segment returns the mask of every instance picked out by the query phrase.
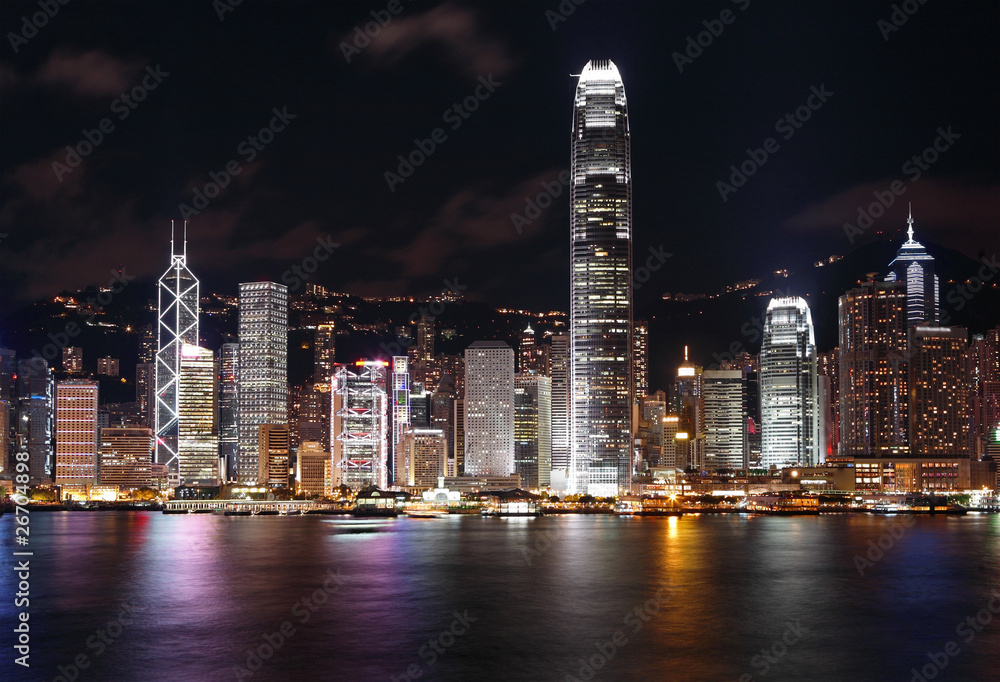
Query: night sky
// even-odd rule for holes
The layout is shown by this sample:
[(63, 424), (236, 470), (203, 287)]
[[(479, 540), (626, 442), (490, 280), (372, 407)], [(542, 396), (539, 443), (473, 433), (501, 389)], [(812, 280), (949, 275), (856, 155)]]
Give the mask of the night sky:
[[(573, 79), (588, 59), (611, 58), (621, 70), (627, 91), (632, 137), (635, 261), (640, 266), (651, 248), (674, 254), (638, 293), (639, 306), (669, 291), (714, 291), (736, 280), (850, 251), (869, 241), (903, 235), (907, 201), (912, 201), (918, 239), (976, 255), (996, 253), (1000, 236), (1000, 3), (965, 2), (896, 3), (916, 12), (894, 17), (892, 3), (584, 2), (564, 18), (557, 1), (423, 4), (376, 2), (245, 2), (219, 15), (223, 2), (91, 2), (73, 0), (35, 32), (21, 18), (40, 12), (37, 2), (3, 2), (0, 65), (2, 178), (0, 222), (4, 316), (36, 298), (107, 281), (118, 266), (139, 279), (155, 279), (168, 265), (169, 222), (229, 165), (239, 171), (190, 222), (188, 262), (207, 290), (235, 293), (238, 281), (280, 278), (315, 250), (318, 237), (340, 244), (310, 281), (365, 297), (432, 294), (457, 277), (468, 297), (499, 306), (567, 310), (569, 285), (568, 205), (565, 191), (519, 232), (510, 219), (568, 168)], [(852, 245), (842, 227), (896, 179), (906, 192)], [(716, 184), (774, 137), (767, 161), (724, 201)], [(440, 128), (435, 150), (391, 191), (384, 174)], [(343, 51), (374, 11), (392, 19), (348, 61)], [(796, 128), (775, 123), (810, 102), (811, 89), (832, 93)], [(66, 151), (101, 129), (103, 138), (74, 168)], [(917, 179), (909, 160), (937, 142), (941, 151)], [(678, 71), (689, 37), (707, 43), (711, 27), (722, 32)], [(471, 95), (476, 111), (454, 112)], [(273, 122), (276, 132), (249, 139)]]

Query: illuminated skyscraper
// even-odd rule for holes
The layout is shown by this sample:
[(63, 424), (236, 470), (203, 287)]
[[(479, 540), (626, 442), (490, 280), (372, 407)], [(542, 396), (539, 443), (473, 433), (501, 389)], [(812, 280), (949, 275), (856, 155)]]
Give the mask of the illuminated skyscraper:
[(548, 487), (550, 483), (551, 461), (551, 378), (535, 373), (514, 375), (514, 454), (515, 472), (521, 476), (522, 486), (529, 489)]
[(98, 482), (98, 383), (90, 381), (69, 380), (56, 383), (56, 397), (55, 436), (56, 440), (55, 461), (55, 483), (59, 485), (92, 485)]
[(934, 269), (934, 258), (927, 253), (924, 246), (913, 239), (913, 221), (911, 212), (908, 218), (908, 239), (900, 248), (895, 259), (889, 264), (890, 271), (884, 281), (905, 283), (907, 302), (907, 327), (920, 324), (937, 325), (940, 319), (939, 296), (939, 281)]
[(217, 393), (218, 388), (217, 369), (213, 351), (185, 343), (181, 350), (181, 370), (178, 383), (178, 471), (180, 484), (191, 486), (214, 486), (219, 484), (218, 430)]
[(317, 325), (314, 337), (314, 384), (318, 386), (324, 385), (328, 386), (333, 375), (334, 371), (336, 339), (336, 331), (333, 323), (323, 323)]
[(917, 326), (910, 329), (909, 349), (911, 357), (909, 367), (910, 413), (910, 452), (912, 456), (945, 455), (969, 457), (971, 450), (967, 330), (961, 327), (943, 327)]
[(54, 384), (51, 372), (44, 358), (36, 357), (29, 360), (22, 360), (17, 363), (17, 414), (15, 428), (18, 450), (29, 452), (29, 475), (32, 483), (50, 483), (54, 465), (52, 443), (55, 397)]
[(810, 309), (804, 299), (795, 297), (771, 298), (765, 316), (760, 364), (761, 372), (760, 384), (762, 425), (762, 444), (761, 465), (766, 468), (790, 465), (813, 466), (822, 463), (823, 459), (820, 453), (818, 387), (815, 340)]
[(217, 360), (219, 370), (218, 397), (219, 415), (218, 438), (219, 443), (220, 475), (224, 480), (235, 479), (239, 448), (238, 423), (239, 406), (238, 383), (239, 343), (225, 343), (219, 351)]
[(171, 221), (171, 264), (159, 280), (158, 293), (158, 350), (156, 356), (156, 384), (155, 429), (157, 440), (156, 462), (167, 465), (170, 471), (177, 472), (178, 385), (181, 365), (181, 351), (183, 344), (199, 346), (199, 282), (187, 267), (186, 256), (186, 241), (187, 221), (184, 222), (183, 246), (180, 253), (175, 250), (174, 225)]
[(551, 449), (552, 465), (551, 484), (554, 489), (564, 490), (567, 484), (571, 460), (571, 416), (570, 412), (571, 394), (571, 384), (570, 379), (571, 369), (570, 334), (554, 334), (551, 339), (550, 363), (552, 423), (551, 434), (552, 444)]
[(465, 445), (464, 469), (466, 474), (477, 476), (510, 476), (514, 471), (514, 352), (506, 343), (498, 341), (477, 341), (466, 348), (466, 386), (464, 431)]
[(838, 454), (846, 456), (879, 457), (901, 456), (907, 453), (909, 430), (907, 376), (907, 286), (901, 283), (866, 282), (840, 297), (838, 305), (839, 325), (840, 439)]
[(385, 489), (388, 481), (388, 424), (385, 361), (361, 361), (349, 366), (337, 366), (333, 383), (331, 444), (332, 448), (334, 487), (342, 484), (356, 490), (372, 485)]
[(239, 284), (239, 359), (238, 366), (239, 424), (239, 452), (236, 477), (240, 483), (256, 483), (259, 472), (258, 452), (259, 424), (287, 424), (288, 384), (287, 379), (288, 299), (287, 287), (273, 282), (252, 282)]
[(632, 231), (630, 137), (625, 90), (619, 71), (612, 61), (589, 61), (580, 75), (575, 94), (571, 143), (571, 180), (570, 185), (571, 241), (572, 433), (570, 490), (608, 497), (630, 487), (631, 474), (632, 342)]
[(705, 432), (705, 469), (709, 470), (746, 468), (748, 462), (744, 459), (746, 422), (743, 410), (743, 372), (739, 370), (707, 370), (702, 373)]
[(678, 367), (674, 385), (674, 399), (673, 410), (679, 417), (675, 447), (675, 466), (684, 469), (691, 467), (700, 470), (705, 469), (705, 414), (703, 368), (689, 361), (687, 345), (685, 348), (684, 362)]
[(156, 404), (155, 381), (155, 363), (141, 363), (136, 365), (135, 393), (140, 425), (153, 429), (155, 425), (154, 409)]
[(397, 483), (401, 486), (430, 489), (436, 486), (439, 477), (444, 475), (446, 445), (443, 431), (435, 428), (418, 427), (406, 429), (400, 442), (401, 453), (406, 462), (406, 479)]
[(411, 424), (410, 377), (408, 370), (408, 358), (404, 356), (394, 356), (392, 360), (390, 381), (391, 385), (389, 414), (391, 422), (390, 453), (389, 461), (393, 467), (391, 474), (394, 481), (401, 485), (410, 485), (404, 481), (411, 480), (407, 467), (409, 461), (403, 452), (402, 442), (404, 434)]
[(649, 326), (647, 321), (634, 321), (633, 326), (633, 340), (632, 367), (634, 387), (633, 396), (636, 401), (645, 396), (649, 395), (649, 366), (648, 362), (649, 354)]
[(976, 448), (974, 452), (1000, 460), (1000, 327), (988, 331), (985, 335), (976, 335), (970, 348), (970, 377), (972, 393), (973, 420), (975, 427), (974, 435)]

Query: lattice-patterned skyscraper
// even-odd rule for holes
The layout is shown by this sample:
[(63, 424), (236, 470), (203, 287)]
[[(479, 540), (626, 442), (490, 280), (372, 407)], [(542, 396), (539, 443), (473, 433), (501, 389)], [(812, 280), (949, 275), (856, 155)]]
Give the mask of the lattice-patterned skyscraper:
[(180, 377), (183, 345), (199, 346), (199, 282), (187, 267), (186, 250), (187, 221), (184, 221), (182, 248), (178, 254), (175, 244), (174, 221), (171, 225), (171, 264), (159, 280), (158, 295), (158, 350), (156, 354), (156, 405), (155, 410), (156, 462), (169, 465), (171, 471), (177, 471), (178, 431), (178, 382)]

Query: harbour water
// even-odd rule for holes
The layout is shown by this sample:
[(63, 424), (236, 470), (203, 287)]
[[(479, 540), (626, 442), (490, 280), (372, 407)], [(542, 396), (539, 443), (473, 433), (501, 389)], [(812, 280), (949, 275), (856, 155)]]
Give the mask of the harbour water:
[(1000, 672), (1000, 514), (957, 517), (882, 517), (863, 514), (784, 517), (713, 515), (655, 518), (592, 516), (359, 520), (322, 516), (234, 517), (127, 512), (51, 512), (30, 515), (30, 670), (13, 664), (11, 631), (21, 609), (14, 607), (14, 515), (1, 517), (4, 645), (0, 679), (87, 682), (91, 680), (577, 680), (765, 681), (991, 680)]

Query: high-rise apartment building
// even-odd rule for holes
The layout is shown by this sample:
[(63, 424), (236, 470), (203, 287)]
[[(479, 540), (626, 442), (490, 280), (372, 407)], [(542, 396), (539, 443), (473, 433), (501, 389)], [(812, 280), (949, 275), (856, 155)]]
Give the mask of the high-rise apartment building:
[(56, 383), (55, 400), (56, 405), (55, 418), (55, 483), (61, 485), (82, 486), (95, 484), (99, 481), (98, 440), (98, 384), (92, 381), (69, 380)]
[(218, 374), (218, 434), (220, 469), (220, 479), (225, 480), (234, 480), (238, 468), (239, 438), (239, 395), (238, 391), (239, 343), (224, 343), (217, 354)]
[(181, 352), (184, 344), (199, 346), (199, 282), (187, 267), (186, 252), (186, 241), (187, 222), (183, 225), (183, 245), (179, 254), (175, 247), (173, 220), (171, 226), (171, 264), (160, 278), (158, 286), (158, 349), (156, 354), (155, 387), (156, 402), (154, 418), (156, 438), (156, 462), (167, 465), (170, 472), (177, 472), (178, 384), (181, 368)]
[(514, 378), (514, 472), (520, 475), (523, 487), (530, 489), (546, 488), (550, 485), (551, 461), (551, 378), (534, 372), (525, 374), (517, 374)]
[(238, 388), (238, 423), (239, 451), (237, 463), (236, 479), (242, 483), (255, 483), (259, 474), (259, 425), (264, 424), (287, 424), (288, 379), (287, 374), (288, 313), (288, 292), (286, 286), (271, 282), (251, 282), (239, 284), (239, 354), (237, 380)]
[(766, 468), (791, 465), (814, 466), (824, 462), (820, 450), (820, 429), (815, 338), (810, 308), (804, 299), (795, 297), (771, 298), (765, 316), (760, 364), (761, 370), (760, 386), (762, 422), (762, 444), (761, 465)]
[(928, 254), (924, 246), (913, 238), (913, 221), (911, 212), (908, 218), (908, 240), (902, 244), (895, 258), (890, 264), (890, 271), (884, 280), (888, 282), (898, 282), (905, 285), (907, 302), (907, 327), (918, 325), (937, 325), (940, 319), (939, 280), (935, 273), (934, 258)]
[(705, 370), (702, 375), (703, 391), (705, 442), (705, 469), (711, 471), (722, 469), (735, 469), (746, 468), (745, 445), (746, 422), (743, 410), (743, 372), (739, 370)]
[(83, 373), (83, 349), (80, 347), (64, 347), (62, 356), (63, 370), (68, 373)]
[(841, 296), (838, 303), (839, 329), (839, 361), (840, 435), (839, 456), (892, 457), (907, 453), (909, 426), (907, 376), (907, 290), (905, 284), (868, 281)]
[(466, 383), (464, 432), (465, 440), (465, 454), (464, 463), (465, 473), (475, 476), (507, 476), (514, 472), (514, 352), (506, 343), (498, 341), (477, 341), (470, 345), (465, 351)]
[(571, 139), (570, 209), (571, 213), (571, 273), (570, 330), (572, 338), (572, 432), (570, 488), (574, 492), (610, 497), (631, 486), (632, 415), (632, 197), (629, 124), (625, 89), (617, 67), (609, 60), (588, 61), (579, 77), (575, 95)]
[(118, 358), (108, 357), (99, 357), (97, 363), (97, 374), (113, 377), (118, 377), (120, 372), (120, 362)]
[(214, 354), (211, 350), (184, 343), (181, 352), (181, 369), (178, 381), (178, 449), (177, 453), (179, 481), (182, 486), (215, 486), (220, 484), (218, 445), (218, 386), (217, 367)]
[(911, 327), (909, 344), (910, 354), (909, 374), (910, 406), (910, 455), (916, 457), (932, 455), (971, 456), (971, 418), (969, 396), (967, 330), (960, 327), (919, 326)]

